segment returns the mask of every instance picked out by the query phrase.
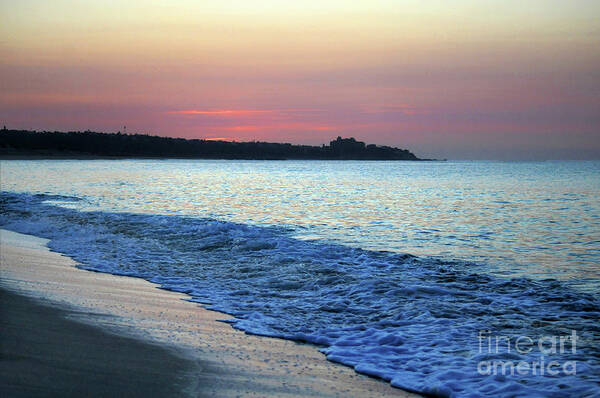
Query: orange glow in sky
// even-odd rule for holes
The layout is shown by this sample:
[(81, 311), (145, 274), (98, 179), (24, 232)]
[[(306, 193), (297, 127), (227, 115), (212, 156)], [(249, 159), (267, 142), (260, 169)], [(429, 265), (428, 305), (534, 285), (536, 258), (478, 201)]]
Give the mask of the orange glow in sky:
[(0, 3), (0, 53), (0, 124), (17, 129), (118, 131), (126, 124), (127, 131), (188, 138), (222, 137), (233, 131), (238, 139), (321, 145), (341, 134), (372, 143), (409, 148), (422, 157), (523, 159), (538, 158), (600, 158), (600, 3), (596, 0), (563, 0), (499, 1), (459, 0), (451, 2), (413, 0), (305, 1), (175, 1), (157, 0), (121, 2), (56, 0), (26, 0)]
[(233, 116), (254, 114), (263, 113), (271, 113), (271, 110), (182, 110), (178, 111), (174, 111), (168, 112), (172, 114), (193, 115), (205, 115), (228, 116)]

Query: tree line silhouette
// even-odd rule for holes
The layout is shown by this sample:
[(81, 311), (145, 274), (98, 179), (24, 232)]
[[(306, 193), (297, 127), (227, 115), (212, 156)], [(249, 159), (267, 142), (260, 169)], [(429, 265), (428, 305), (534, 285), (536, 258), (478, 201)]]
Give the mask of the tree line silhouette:
[(294, 145), (286, 143), (213, 141), (211, 140), (174, 138), (137, 134), (103, 133), (87, 131), (81, 132), (58, 132), (18, 130), (9, 130), (5, 128), (0, 131), (0, 150), (6, 154), (57, 155), (84, 155), (114, 157), (196, 158), (221, 159), (334, 159), (357, 160), (421, 160), (408, 150), (372, 144), (368, 145), (353, 138), (344, 138), (338, 137), (327, 146)]

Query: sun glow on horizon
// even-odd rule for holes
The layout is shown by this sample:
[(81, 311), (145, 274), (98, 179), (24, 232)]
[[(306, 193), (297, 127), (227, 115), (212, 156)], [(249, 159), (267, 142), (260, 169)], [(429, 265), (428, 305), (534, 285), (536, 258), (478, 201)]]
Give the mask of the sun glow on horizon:
[(425, 157), (448, 158), (501, 157), (518, 149), (526, 159), (533, 150), (549, 156), (600, 157), (600, 21), (600, 2), (545, 0), (490, 2), (463, 0), (452, 3), (413, 0), (356, 2), (202, 1), (169, 2), (161, 0), (108, 4), (98, 0), (82, 2), (29, 0), (2, 4), (1, 50), (4, 55), (0, 71), (0, 118), (8, 127), (63, 130), (86, 129), (113, 131), (124, 125), (133, 130), (190, 138), (226, 131), (251, 131), (262, 141), (320, 144), (328, 142), (331, 131), (350, 134), (363, 141), (410, 148)]

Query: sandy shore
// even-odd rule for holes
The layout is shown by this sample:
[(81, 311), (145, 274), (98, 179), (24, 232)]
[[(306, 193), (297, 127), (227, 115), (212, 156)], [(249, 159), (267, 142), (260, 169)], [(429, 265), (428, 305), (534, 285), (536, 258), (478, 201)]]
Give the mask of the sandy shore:
[(99, 328), (68, 319), (74, 313), (47, 305), (41, 305), (37, 301), (0, 288), (0, 397), (46, 397), (50, 396), (97, 397), (125, 396), (130, 397), (164, 397), (190, 395), (198, 390), (194, 385), (199, 366), (195, 361), (182, 357), (160, 345), (150, 344), (141, 340), (108, 333)]
[[(44, 327), (43, 322), (63, 322), (68, 331), (86, 327), (102, 336), (85, 343), (81, 334), (68, 335), (73, 348), (66, 359), (78, 361), (85, 355), (78, 347), (93, 347), (96, 353), (123, 350), (124, 357), (165, 357), (164, 361), (153, 363), (151, 359), (142, 366), (134, 360), (112, 361), (120, 366), (131, 366), (138, 379), (137, 384), (151, 388), (152, 383), (161, 381), (163, 388), (196, 396), (232, 397), (237, 396), (313, 396), (366, 397), (385, 396), (406, 397), (412, 395), (380, 381), (355, 373), (352, 369), (326, 361), (324, 356), (313, 346), (282, 340), (248, 335), (216, 320), (230, 318), (224, 314), (206, 310), (197, 304), (186, 301), (187, 295), (157, 289), (156, 285), (140, 279), (116, 276), (77, 269), (73, 260), (48, 250), (45, 239), (0, 230), (1, 287), (10, 292), (11, 300), (1, 300), (3, 322), (5, 311), (30, 305), (31, 311), (16, 311), (12, 322), (25, 322), (31, 332)], [(64, 342), (61, 333), (48, 333), (37, 340), (49, 349), (47, 356), (54, 358)], [(2, 354), (2, 377), (17, 377), (25, 371), (9, 365), (9, 361), (23, 349), (11, 354)], [(59, 395), (69, 395), (67, 382)], [(39, 306), (40, 302), (51, 304), (54, 308)], [(34, 301), (21, 299), (19, 295), (32, 297)], [(156, 372), (163, 373), (164, 379), (155, 378)], [(115, 392), (124, 388), (115, 382)], [(124, 371), (111, 368), (118, 373)]]

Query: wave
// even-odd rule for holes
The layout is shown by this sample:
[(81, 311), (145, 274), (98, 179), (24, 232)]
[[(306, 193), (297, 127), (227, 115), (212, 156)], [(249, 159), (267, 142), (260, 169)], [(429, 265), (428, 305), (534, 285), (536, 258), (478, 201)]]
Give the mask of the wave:
[[(233, 315), (232, 326), (253, 334), (290, 339), (319, 345), (329, 360), (353, 367), (356, 371), (386, 380), (396, 387), (436, 396), (594, 395), (600, 393), (600, 302), (593, 296), (571, 290), (559, 281), (549, 279), (536, 281), (525, 278), (502, 278), (488, 275), (476, 264), (427, 258), (397, 253), (364, 250), (326, 242), (294, 239), (289, 230), (275, 227), (262, 227), (202, 218), (152, 214), (139, 214), (76, 210), (60, 204), (81, 200), (74, 197), (2, 192), (0, 196), (2, 228), (50, 239), (49, 248), (78, 260), (84, 269), (143, 278), (170, 290), (189, 294), (194, 302), (202, 303), (208, 308)], [(577, 374), (545, 375), (527, 374), (502, 375), (480, 373), (481, 362), (510, 359), (529, 363), (544, 361), (544, 353), (537, 350), (520, 354), (487, 350), (488, 336), (518, 337), (563, 336), (574, 330), (578, 333), (577, 350), (551, 354), (551, 360), (577, 362)]]

